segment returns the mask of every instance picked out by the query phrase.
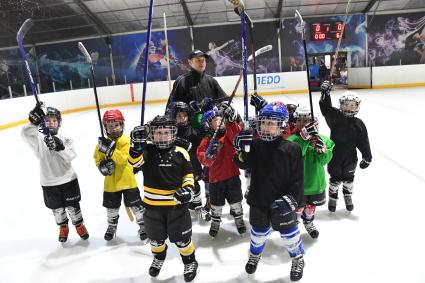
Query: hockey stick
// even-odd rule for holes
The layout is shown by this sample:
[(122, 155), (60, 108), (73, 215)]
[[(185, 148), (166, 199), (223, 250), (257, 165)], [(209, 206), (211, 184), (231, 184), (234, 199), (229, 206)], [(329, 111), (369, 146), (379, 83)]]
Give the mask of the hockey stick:
[(91, 74), (91, 79), (93, 87), (95, 98), (97, 112), (99, 124), (102, 138), (104, 137), (104, 134), (103, 129), (99, 103), (95, 79), (94, 69), (92, 59), (90, 55), (85, 47), (82, 42), (78, 42), (78, 47), (81, 52), (84, 56), (86, 60), (86, 63), (88, 63), (90, 68)]
[(330, 75), (330, 79), (332, 83), (332, 78), (335, 68), (338, 57), (339, 51), (340, 46), (345, 28), (346, 23), (351, 0), (348, 0), (344, 17), (341, 33), (337, 44), (335, 56), (335, 61), (333, 65), (331, 66)]
[(306, 65), (307, 77), (307, 81), (309, 96), (310, 106), (311, 114), (311, 118), (313, 122), (314, 120), (314, 116), (312, 96), (309, 79), (310, 79), (310, 74), (309, 69), (308, 58), (306, 42), (305, 33), (305, 22), (304, 22), (302, 17), (298, 10), (296, 10), (295, 13), (295, 17), (299, 22), (302, 28), (302, 37), (304, 50), (304, 54)]
[[(37, 106), (42, 104), (39, 99), (38, 96), (39, 93), (34, 81), (31, 70), (30, 69), (27, 57), (23, 45), (23, 41), (25, 36), (29, 30), (30, 30), (34, 23), (32, 19), (28, 17), (28, 19), (24, 21), (17, 33), (17, 37), (16, 37), (18, 45), (20, 50), (21, 56), (24, 62), (25, 70), (30, 83), (33, 94), (35, 98)], [(44, 120), (41, 124), (43, 131), (44, 134), (50, 136), (50, 132), (47, 126), (45, 121)]]
[(141, 121), (141, 125), (145, 124), (144, 123), (145, 102), (146, 98), (147, 80), (148, 65), (149, 47), (151, 35), (152, 22), (153, 8), (153, 4), (154, 0), (150, 0), (149, 9), (148, 25), (146, 42), (146, 46), (144, 52), (144, 72), (143, 85), (142, 102)]
[[(90, 55), (82, 42), (78, 42), (78, 47), (81, 52), (84, 56), (86, 60), (90, 67), (91, 75), (91, 79), (93, 86), (94, 93), (95, 97), (97, 113), (102, 138), (104, 138), (104, 134), (103, 129), (101, 116), (100, 111), (100, 106), (99, 104), (97, 91), (95, 79), (94, 70), (92, 59)], [(125, 206), (126, 210), (128, 216), (130, 221), (133, 222), (134, 218), (130, 210), (127, 206)]]
[(166, 19), (166, 15), (167, 14), (163, 13), (164, 25), (164, 30), (166, 46), (166, 52), (167, 68), (167, 72), (169, 88), (169, 89), (170, 94), (172, 89), (171, 86), (171, 78), (170, 65), (169, 48), (168, 43), (167, 28)]

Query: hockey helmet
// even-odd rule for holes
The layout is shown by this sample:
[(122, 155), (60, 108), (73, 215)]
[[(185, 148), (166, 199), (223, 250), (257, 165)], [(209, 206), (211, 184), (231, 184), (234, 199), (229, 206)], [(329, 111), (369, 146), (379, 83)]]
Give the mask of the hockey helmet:
[(259, 135), (261, 139), (267, 141), (271, 141), (276, 139), (281, 136), (288, 121), (288, 117), (289, 115), (286, 107), (283, 103), (279, 102), (273, 102), (268, 104), (260, 110), (258, 117), (257, 126), (257, 130)]
[(121, 111), (117, 109), (112, 109), (114, 110), (108, 110), (104, 113), (102, 121), (104, 127), (104, 131), (107, 136), (112, 139), (116, 139), (118, 138), (123, 134), (124, 130), (124, 122), (125, 120), (123, 115)]
[(175, 120), (167, 116), (162, 115), (158, 115), (149, 123), (151, 139), (153, 143), (157, 148), (161, 149), (165, 149), (171, 147), (176, 139), (177, 133), (177, 128)]
[(359, 112), (360, 108), (361, 100), (357, 94), (356, 92), (350, 91), (345, 91), (339, 100), (339, 108), (343, 115), (347, 117), (353, 117)]

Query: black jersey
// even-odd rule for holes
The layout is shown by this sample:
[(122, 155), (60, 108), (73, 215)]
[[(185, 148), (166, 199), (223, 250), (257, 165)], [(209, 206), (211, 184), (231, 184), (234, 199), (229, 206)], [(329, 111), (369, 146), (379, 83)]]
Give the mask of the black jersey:
[(191, 143), (191, 147), (189, 151), (189, 153), (194, 173), (196, 179), (200, 179), (201, 176), (203, 171), (200, 163), (198, 159), (196, 154), (197, 150), (202, 138), (202, 134), (189, 125), (187, 126), (178, 126), (178, 129), (177, 136), (186, 140), (190, 142)]
[(321, 111), (330, 129), (330, 137), (333, 142), (334, 140), (335, 146), (333, 152), (333, 158), (340, 160), (349, 160), (355, 162), (357, 161), (357, 153), (356, 148), (358, 148), (362, 154), (362, 158), (371, 162), (372, 156), (368, 137), (368, 133), (365, 125), (362, 120), (356, 117), (346, 117), (339, 109), (332, 106), (330, 95), (323, 95), (319, 103)]
[(176, 146), (166, 149), (159, 149), (153, 145), (146, 145), (142, 154), (134, 158), (131, 153), (128, 162), (135, 168), (141, 167), (144, 178), (144, 196), (143, 201), (146, 206), (155, 207), (162, 207), (166, 206), (171, 207), (177, 204), (173, 197), (174, 192), (180, 188), (185, 187), (193, 189), (194, 183), (193, 170), (188, 152), (183, 148)]
[(300, 146), (293, 142), (288, 141), (280, 137), (274, 141), (264, 141), (260, 139), (254, 140), (251, 145), (249, 153), (243, 152), (236, 155), (235, 162), (241, 169), (251, 169), (251, 183), (247, 201), (250, 206), (266, 209), (270, 207), (273, 201), (287, 194), (291, 194), (296, 199), (300, 206), (303, 206), (304, 178), (304, 168), (301, 150)]

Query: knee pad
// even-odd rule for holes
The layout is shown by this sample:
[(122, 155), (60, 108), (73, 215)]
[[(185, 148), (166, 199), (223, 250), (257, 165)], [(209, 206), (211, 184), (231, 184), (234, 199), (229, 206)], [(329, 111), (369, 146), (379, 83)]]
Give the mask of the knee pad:
[(82, 223), (83, 221), (81, 209), (78, 203), (77, 205), (71, 206), (66, 207), (66, 211), (67, 211), (70, 217), (73, 224), (74, 225), (76, 226)]
[(145, 209), (144, 207), (140, 205), (135, 205), (137, 206), (133, 206), (129, 207), (132, 212), (134, 215), (136, 219), (136, 223), (140, 225), (142, 225), (144, 223), (143, 216)]
[(66, 214), (65, 208), (61, 207), (62, 208), (52, 209), (54, 215), (55, 221), (57, 225), (63, 225), (68, 223), (68, 218)]
[(221, 218), (223, 206), (221, 206), (211, 205), (211, 213), (212, 217), (216, 217)]
[(235, 217), (243, 215), (243, 211), (242, 204), (241, 202), (237, 202), (237, 203), (230, 204), (230, 208), (232, 212), (233, 211)]
[(251, 228), (250, 237), (250, 252), (256, 255), (261, 254), (265, 246), (266, 241), (271, 232), (271, 228), (269, 225), (268, 227), (262, 228), (257, 228), (253, 227)]
[(348, 194), (352, 194), (353, 188), (353, 182), (351, 181), (344, 181), (343, 184), (343, 193), (344, 195)]
[(342, 182), (343, 181), (333, 181), (331, 177), (331, 180), (329, 182), (329, 193), (333, 194), (337, 194), (340, 186)]
[(194, 245), (191, 239), (184, 241), (179, 241), (175, 243), (178, 249), (181, 256), (187, 256), (192, 255), (195, 249)]
[(316, 209), (316, 206), (312, 205), (306, 205), (303, 211), (302, 218), (306, 221), (310, 221), (314, 220), (315, 213)]
[(151, 240), (150, 243), (151, 247), (151, 251), (157, 259), (164, 260), (166, 256), (167, 246), (164, 240), (159, 241)]
[(300, 254), (304, 254), (304, 249), (303, 247), (302, 240), (298, 226), (299, 225), (295, 225), (293, 228), (286, 230), (282, 230), (280, 231), (281, 237), (284, 243), (284, 245), (287, 249), (289, 253), (290, 257), (294, 257)]
[(107, 218), (108, 224), (118, 224), (119, 212), (119, 208), (107, 208)]

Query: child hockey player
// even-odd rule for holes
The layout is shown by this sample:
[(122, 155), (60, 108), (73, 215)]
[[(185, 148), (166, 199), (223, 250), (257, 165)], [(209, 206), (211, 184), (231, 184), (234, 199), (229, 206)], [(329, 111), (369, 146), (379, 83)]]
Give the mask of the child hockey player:
[[(37, 104), (35, 108), (29, 113), (29, 119), (30, 123), (24, 126), (21, 133), (24, 140), (31, 148), (39, 160), (40, 168), (40, 180), (43, 191), (44, 200), (46, 207), (52, 209), (56, 224), (60, 226), (59, 237), (59, 242), (67, 242), (69, 230), (68, 225), (68, 215), (71, 219), (72, 223), (80, 237), (85, 240), (89, 238), (89, 235), (84, 224), (81, 209), (79, 203), (81, 199), (80, 190), (77, 175), (72, 167), (71, 162), (76, 156), (73, 146), (73, 141), (65, 135), (58, 133), (62, 120), (60, 111), (52, 107), (47, 107), (45, 114), (40, 104)], [(41, 133), (44, 127), (48, 128), (49, 134), (45, 135)]]
[(103, 116), (102, 120), (105, 133), (107, 137), (100, 137), (94, 152), (94, 157), (96, 165), (103, 176), (105, 176), (104, 183), (103, 205), (107, 210), (107, 218), (108, 226), (104, 236), (105, 241), (109, 241), (113, 239), (116, 233), (119, 216), (119, 210), (123, 196), (125, 205), (129, 208), (136, 217), (136, 221), (139, 226), (139, 236), (142, 241), (146, 241), (147, 237), (144, 227), (143, 214), (144, 209), (141, 204), (140, 192), (138, 188), (133, 169), (127, 162), (130, 146), (130, 140), (129, 136), (123, 134), (124, 128), (124, 117), (120, 111), (115, 109), (106, 111)]
[(306, 206), (297, 210), (297, 214), (303, 219), (303, 223), (307, 231), (312, 238), (318, 238), (319, 232), (313, 223), (315, 215), (316, 207), (325, 204), (326, 200), (326, 183), (324, 166), (331, 160), (334, 143), (327, 137), (318, 134), (318, 122), (316, 117), (312, 122), (310, 109), (304, 106), (299, 106), (295, 111), (294, 116), (296, 133), (286, 139), (292, 141), (300, 145), (304, 163), (304, 195)]
[(330, 139), (334, 141), (335, 145), (332, 159), (328, 165), (328, 172), (330, 175), (328, 210), (335, 213), (337, 202), (339, 188), (342, 182), (343, 193), (346, 209), (351, 212), (354, 207), (352, 197), (354, 177), (358, 159), (356, 148), (360, 150), (362, 157), (360, 164), (361, 169), (367, 168), (372, 160), (372, 156), (366, 127), (362, 120), (354, 116), (359, 112), (361, 99), (355, 93), (350, 91), (345, 92), (339, 99), (339, 109), (332, 106), (330, 94), (332, 86), (329, 81), (324, 81), (321, 87), (320, 109), (331, 131)]
[[(165, 242), (167, 238), (178, 247), (184, 266), (184, 280), (189, 283), (196, 277), (198, 266), (195, 256), (195, 248), (191, 239), (192, 231), (192, 225), (188, 205), (193, 199), (194, 180), (192, 166), (188, 152), (181, 147), (174, 145), (177, 131), (175, 121), (167, 116), (156, 116), (149, 125), (135, 127), (131, 134), (132, 144), (128, 161), (131, 166), (142, 169), (144, 180), (144, 196), (143, 200), (146, 210), (144, 214), (146, 231), (150, 240), (151, 248), (154, 258), (148, 273), (153, 277), (157, 277), (165, 260), (168, 246)], [(149, 133), (152, 144), (145, 143)]]
[(186, 149), (189, 153), (194, 173), (194, 196), (193, 200), (189, 205), (189, 209), (196, 212), (199, 218), (209, 222), (211, 219), (210, 213), (202, 206), (201, 189), (199, 183), (201, 179), (203, 171), (202, 167), (197, 158), (196, 151), (202, 138), (200, 132), (199, 132), (191, 126), (191, 108), (184, 102), (174, 102), (173, 109), (173, 117), (176, 122), (178, 130), (177, 133), (176, 144)]
[[(303, 256), (304, 252), (302, 241), (296, 219), (296, 208), (303, 205), (303, 163), (301, 150), (298, 144), (283, 139), (282, 134), (288, 120), (288, 113), (286, 108), (282, 103), (274, 102), (267, 105), (260, 110), (258, 117), (257, 131), (260, 138), (252, 141), (252, 131), (248, 130), (241, 131), (235, 138), (235, 146), (237, 150), (235, 161), (241, 169), (251, 169), (251, 187), (246, 200), (250, 207), (251, 241), (249, 258), (245, 267), (246, 273), (251, 274), (255, 272), (265, 246), (266, 240), (272, 229), (280, 232), (284, 245), (287, 249), (292, 260), (290, 276), (291, 281), (297, 281), (301, 279), (303, 274), (304, 262)], [(250, 152), (245, 152), (244, 147), (250, 145)]]
[[(206, 112), (203, 116), (202, 123), (208, 134), (201, 142), (197, 151), (197, 155), (200, 162), (205, 166), (209, 167), (209, 186), (212, 220), (209, 232), (210, 237), (216, 237), (219, 230), (221, 220), (222, 210), (226, 200), (227, 200), (230, 206), (230, 212), (234, 219), (239, 234), (243, 235), (246, 231), (246, 227), (243, 220), (242, 195), (241, 184), (238, 167), (234, 164), (233, 159), (235, 152), (233, 145), (233, 139), (240, 130), (240, 127), (236, 121), (237, 113), (227, 102), (223, 102), (220, 106), (220, 110), (216, 107)], [(218, 132), (215, 140), (211, 140), (213, 135), (218, 127)]]

